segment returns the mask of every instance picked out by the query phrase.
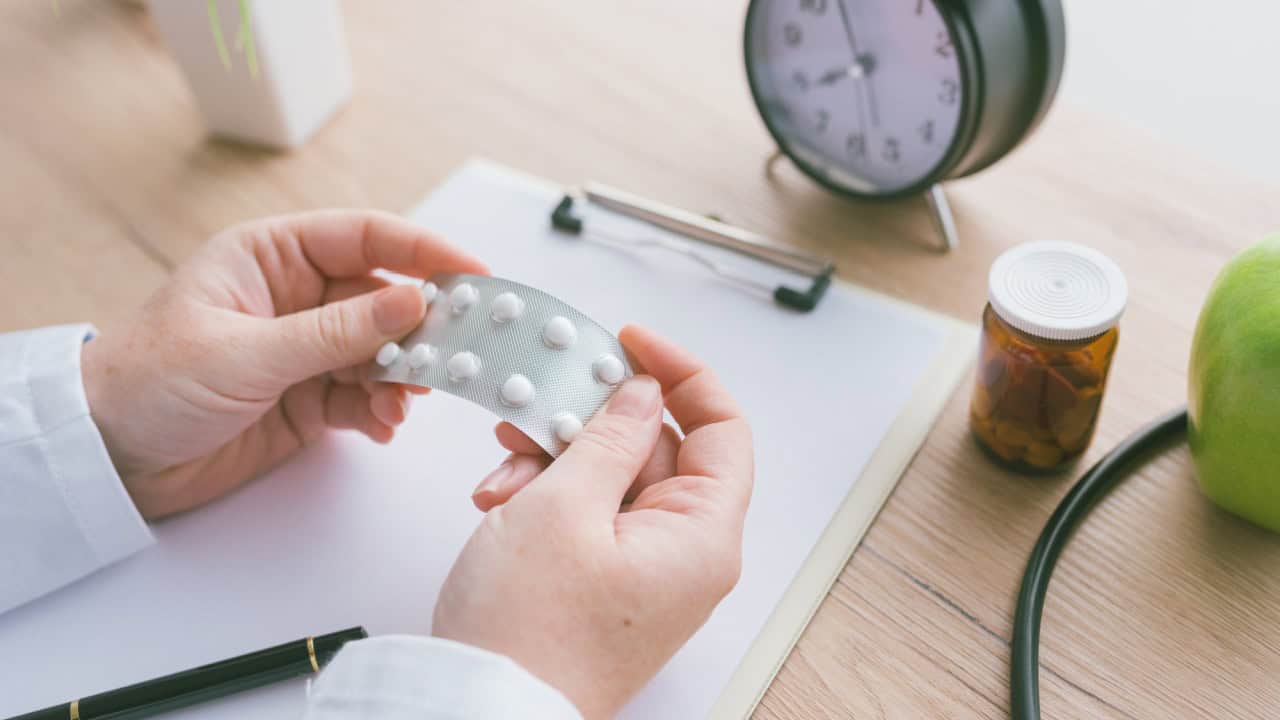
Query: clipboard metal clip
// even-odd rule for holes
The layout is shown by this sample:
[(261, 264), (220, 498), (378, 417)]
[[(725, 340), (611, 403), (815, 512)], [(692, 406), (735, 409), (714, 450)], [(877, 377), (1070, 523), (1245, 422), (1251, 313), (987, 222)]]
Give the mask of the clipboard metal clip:
[(814, 310), (829, 286), (836, 266), (832, 261), (807, 253), (778, 246), (758, 235), (717, 220), (665, 205), (596, 183), (585, 183), (580, 194), (587, 201), (621, 214), (644, 221), (687, 238), (709, 244), (808, 277), (811, 281), (808, 289), (798, 289), (782, 284), (774, 286), (741, 272), (690, 246), (661, 237), (625, 238), (595, 227), (588, 232), (583, 218), (573, 212), (576, 196), (572, 191), (565, 195), (551, 213), (551, 224), (557, 230), (575, 235), (587, 235), (610, 244), (622, 246), (655, 246), (681, 254), (703, 265), (721, 277), (766, 292), (779, 305), (801, 312)]

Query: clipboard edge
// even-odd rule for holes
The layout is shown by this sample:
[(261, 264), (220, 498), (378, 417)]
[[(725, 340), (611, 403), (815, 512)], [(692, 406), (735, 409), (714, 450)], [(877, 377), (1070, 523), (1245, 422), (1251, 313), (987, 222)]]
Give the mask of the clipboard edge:
[(928, 436), (946, 404), (952, 399), (975, 360), (979, 335), (977, 327), (876, 292), (853, 286), (858, 290), (933, 316), (950, 328), (936, 352), (933, 362), (853, 485), (730, 678), (707, 716), (710, 720), (734, 720), (747, 717), (755, 710), (823, 602)]

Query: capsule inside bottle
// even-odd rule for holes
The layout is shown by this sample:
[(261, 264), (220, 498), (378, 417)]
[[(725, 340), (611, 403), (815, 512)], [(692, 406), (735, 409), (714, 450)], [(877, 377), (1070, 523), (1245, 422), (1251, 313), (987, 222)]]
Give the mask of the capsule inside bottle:
[(1066, 341), (1040, 339), (1008, 325), (988, 303), (984, 311), (976, 381), (970, 408), (971, 429), (979, 444), (1004, 465), (1023, 472), (1051, 472), (1069, 465), (1086, 451), (1094, 433), (1113, 355), (1118, 343), (1118, 328), (1114, 326), (1097, 336), (1082, 340)]

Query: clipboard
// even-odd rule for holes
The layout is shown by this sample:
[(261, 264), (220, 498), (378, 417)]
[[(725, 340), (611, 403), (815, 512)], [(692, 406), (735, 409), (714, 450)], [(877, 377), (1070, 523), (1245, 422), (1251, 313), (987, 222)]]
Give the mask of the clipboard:
[[(976, 351), (976, 329), (940, 316), (939, 324), (951, 326), (944, 345), (906, 406), (894, 422), (835, 513), (794, 579), (710, 710), (708, 717), (729, 720), (750, 716), (881, 509), (960, 380), (965, 376)], [(579, 189), (570, 189), (551, 213), (551, 224), (559, 230), (579, 235), (590, 232), (584, 220), (572, 210), (582, 200), (682, 235), (684, 242), (638, 235), (627, 239), (606, 231), (596, 240), (619, 246), (653, 246), (690, 256), (714, 274), (765, 292), (780, 306), (799, 312), (814, 312), (830, 287), (836, 267), (833, 261), (775, 245), (763, 237), (726, 224), (714, 217), (704, 217), (597, 183), (588, 182)], [(801, 290), (783, 283), (775, 285), (722, 265), (713, 252), (694, 247), (693, 242), (704, 242), (801, 276), (809, 283)], [(928, 313), (921, 308), (880, 295), (877, 300), (907, 313)], [(841, 292), (870, 292), (843, 283)]]
[[(757, 477), (745, 531), (742, 579), (702, 628), (621, 714), (621, 718), (741, 718), (749, 715), (976, 356), (977, 328), (834, 279), (812, 312), (799, 312), (662, 248), (596, 242), (552, 228), (549, 215), (564, 197), (564, 188), (486, 160), (469, 161), (409, 214), (414, 221), (486, 258), (495, 273), (545, 289), (613, 329), (634, 320), (655, 328), (705, 358), (740, 401), (755, 429)], [(315, 629), (363, 624), (371, 634), (429, 634), (433, 600), (459, 551), (480, 519), (468, 500), (474, 483), (506, 455), (490, 438), (494, 419), (486, 411), (443, 393), (419, 401), (394, 442), (384, 448), (349, 433), (335, 433), (226, 499), (154, 527), (158, 545), (0, 618), (0, 717), (138, 681), (313, 633)], [(291, 682), (175, 712), (176, 720), (254, 720), (297, 715), (306, 692), (303, 683)], [(680, 243), (675, 234), (593, 204), (578, 209), (588, 226), (625, 239), (654, 236)], [(742, 273), (761, 273), (765, 284), (803, 283), (803, 277), (729, 253), (721, 259)], [(93, 646), (113, 648), (112, 662), (104, 664)]]

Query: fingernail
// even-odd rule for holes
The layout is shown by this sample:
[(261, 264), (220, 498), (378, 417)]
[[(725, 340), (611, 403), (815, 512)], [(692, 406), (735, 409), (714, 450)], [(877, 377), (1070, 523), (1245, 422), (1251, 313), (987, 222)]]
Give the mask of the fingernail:
[(407, 418), (410, 406), (411, 398), (412, 396), (405, 392), (401, 392), (396, 399), (399, 407), (399, 420), (393, 426), (397, 426), (403, 423)]
[(513, 469), (513, 463), (509, 458), (484, 478), (473, 493), (473, 497), (488, 493), (496, 493), (502, 484), (512, 473)]
[(377, 292), (373, 300), (373, 312), (375, 324), (380, 333), (391, 336), (400, 334), (410, 329), (421, 320), (424, 306), (420, 291), (415, 287), (405, 285), (387, 288)]
[(657, 409), (660, 404), (661, 396), (659, 384), (651, 376), (641, 375), (628, 380), (612, 397), (606, 407), (606, 413), (615, 414), (638, 419), (644, 419), (650, 417)]

